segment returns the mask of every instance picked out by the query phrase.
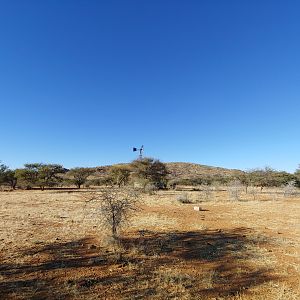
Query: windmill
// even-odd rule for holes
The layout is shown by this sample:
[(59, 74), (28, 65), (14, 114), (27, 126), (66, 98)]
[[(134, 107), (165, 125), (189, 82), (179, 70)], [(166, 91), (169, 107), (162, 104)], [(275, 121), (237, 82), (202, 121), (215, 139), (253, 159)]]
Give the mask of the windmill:
[(142, 144), (141, 148), (139, 148), (133, 147), (133, 152), (139, 151), (139, 159), (142, 159), (143, 157), (144, 146)]

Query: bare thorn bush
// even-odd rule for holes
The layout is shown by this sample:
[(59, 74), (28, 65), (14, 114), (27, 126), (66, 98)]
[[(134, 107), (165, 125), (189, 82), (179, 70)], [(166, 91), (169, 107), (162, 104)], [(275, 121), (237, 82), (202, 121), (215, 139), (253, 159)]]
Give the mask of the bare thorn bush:
[(158, 190), (157, 185), (156, 187), (153, 183), (150, 183), (146, 184), (146, 185), (144, 189), (145, 193), (149, 194), (150, 195), (154, 195)]
[(201, 187), (201, 189), (203, 193), (204, 199), (207, 200), (211, 200), (213, 198), (213, 194), (214, 188), (212, 185), (204, 184)]
[(249, 186), (247, 190), (248, 194), (252, 196), (254, 201), (258, 199), (257, 198), (258, 192), (257, 187), (253, 186)]
[(102, 189), (99, 193), (93, 192), (85, 196), (86, 203), (93, 201), (97, 201), (99, 204), (99, 217), (102, 225), (110, 230), (113, 238), (117, 239), (120, 229), (128, 224), (130, 217), (138, 210), (139, 206), (139, 195), (137, 191), (131, 188), (127, 187), (122, 188), (112, 187), (113, 188)]
[(235, 180), (231, 182), (230, 182), (228, 186), (228, 189), (229, 199), (239, 201), (243, 190), (243, 186), (239, 180)]
[(177, 201), (181, 202), (179, 203), (187, 204), (192, 203), (192, 201), (189, 197), (187, 193), (182, 193), (176, 196)]
[(293, 180), (289, 182), (285, 185), (283, 189), (284, 195), (284, 197), (292, 197), (296, 195), (298, 193), (296, 185), (296, 181), (294, 180)]

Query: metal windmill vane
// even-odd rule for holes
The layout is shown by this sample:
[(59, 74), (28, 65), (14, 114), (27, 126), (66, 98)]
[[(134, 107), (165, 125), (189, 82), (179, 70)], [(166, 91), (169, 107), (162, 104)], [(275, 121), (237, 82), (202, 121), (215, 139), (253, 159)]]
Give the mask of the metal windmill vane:
[(139, 159), (142, 159), (143, 157), (144, 146), (142, 144), (141, 148), (139, 148), (133, 147), (133, 152), (139, 151)]

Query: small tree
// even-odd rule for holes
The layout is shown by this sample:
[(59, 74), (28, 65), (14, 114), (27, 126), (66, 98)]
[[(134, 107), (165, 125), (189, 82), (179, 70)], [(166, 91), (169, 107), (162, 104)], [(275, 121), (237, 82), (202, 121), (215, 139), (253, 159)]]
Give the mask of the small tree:
[(26, 164), (24, 169), (16, 169), (15, 171), (15, 175), (19, 183), (20, 184), (28, 189), (32, 188), (36, 184), (38, 176), (38, 172), (36, 164), (34, 167), (32, 164)]
[(230, 182), (228, 186), (228, 188), (229, 198), (235, 200), (239, 200), (243, 190), (243, 187), (240, 181), (239, 180), (235, 180), (231, 182)]
[(9, 168), (5, 165), (1, 163), (1, 160), (0, 162), (0, 184), (4, 183), (5, 179), (5, 174), (8, 169)]
[(17, 184), (17, 178), (15, 174), (15, 171), (13, 170), (7, 169), (4, 174), (4, 176), (3, 181), (9, 185), (12, 189), (15, 189)]
[(245, 186), (245, 191), (247, 195), (248, 192), (248, 188), (251, 183), (249, 176), (249, 174), (245, 173), (243, 173), (237, 176), (238, 178), (238, 179), (243, 186)]
[(300, 186), (300, 164), (299, 166), (295, 173), (296, 179), (296, 183), (299, 188)]
[(139, 159), (135, 160), (131, 163), (131, 167), (133, 174), (134, 177), (142, 179), (146, 179), (149, 183), (151, 182), (159, 188), (167, 187), (166, 186), (167, 182), (167, 178), (168, 172), (166, 167), (163, 163), (156, 159), (150, 158), (142, 158), (144, 159)]
[(125, 185), (128, 184), (130, 175), (130, 169), (128, 166), (124, 165), (115, 165), (111, 167), (110, 168), (109, 173), (109, 177), (111, 178), (113, 183), (117, 185), (119, 187), (121, 187), (121, 185)]
[(288, 182), (284, 187), (284, 196), (287, 197), (291, 197), (296, 195), (297, 193), (296, 181), (295, 180)]
[(93, 173), (93, 170), (90, 168), (81, 168), (77, 167), (70, 170), (69, 171), (67, 174), (70, 178), (70, 181), (74, 184), (80, 189), (82, 185), (86, 182), (88, 177)]
[(62, 182), (62, 177), (59, 176), (59, 174), (65, 174), (67, 170), (60, 165), (56, 164), (41, 164), (38, 169), (37, 185), (43, 190), (44, 190), (46, 186), (49, 187), (57, 185), (60, 182)]
[(120, 228), (127, 224), (131, 215), (138, 209), (138, 196), (137, 191), (130, 188), (119, 188), (113, 187), (102, 190), (100, 193), (91, 193), (87, 196), (84, 196), (87, 202), (94, 201), (99, 202), (100, 216), (103, 226), (110, 230), (113, 238), (117, 239)]

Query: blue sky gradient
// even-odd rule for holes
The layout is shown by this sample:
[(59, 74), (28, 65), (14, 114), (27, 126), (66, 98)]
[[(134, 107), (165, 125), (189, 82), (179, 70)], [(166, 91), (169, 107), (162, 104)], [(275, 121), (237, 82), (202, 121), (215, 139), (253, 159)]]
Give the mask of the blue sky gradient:
[(130, 147), (145, 144), (145, 155), (158, 158), (164, 161), (184, 161), (224, 167), (246, 169), (268, 165), (281, 170), (294, 171), (300, 162), (299, 116), (300, 108), (300, 1), (242, 1), (236, 0), (222, 1), (128, 0), (96, 1), (46, 0), (42, 1), (0, 0), (0, 134), (1, 138), (0, 159), (13, 168), (19, 167), (28, 162), (50, 162), (60, 163), (67, 167), (103, 165), (130, 161), (136, 157)]

